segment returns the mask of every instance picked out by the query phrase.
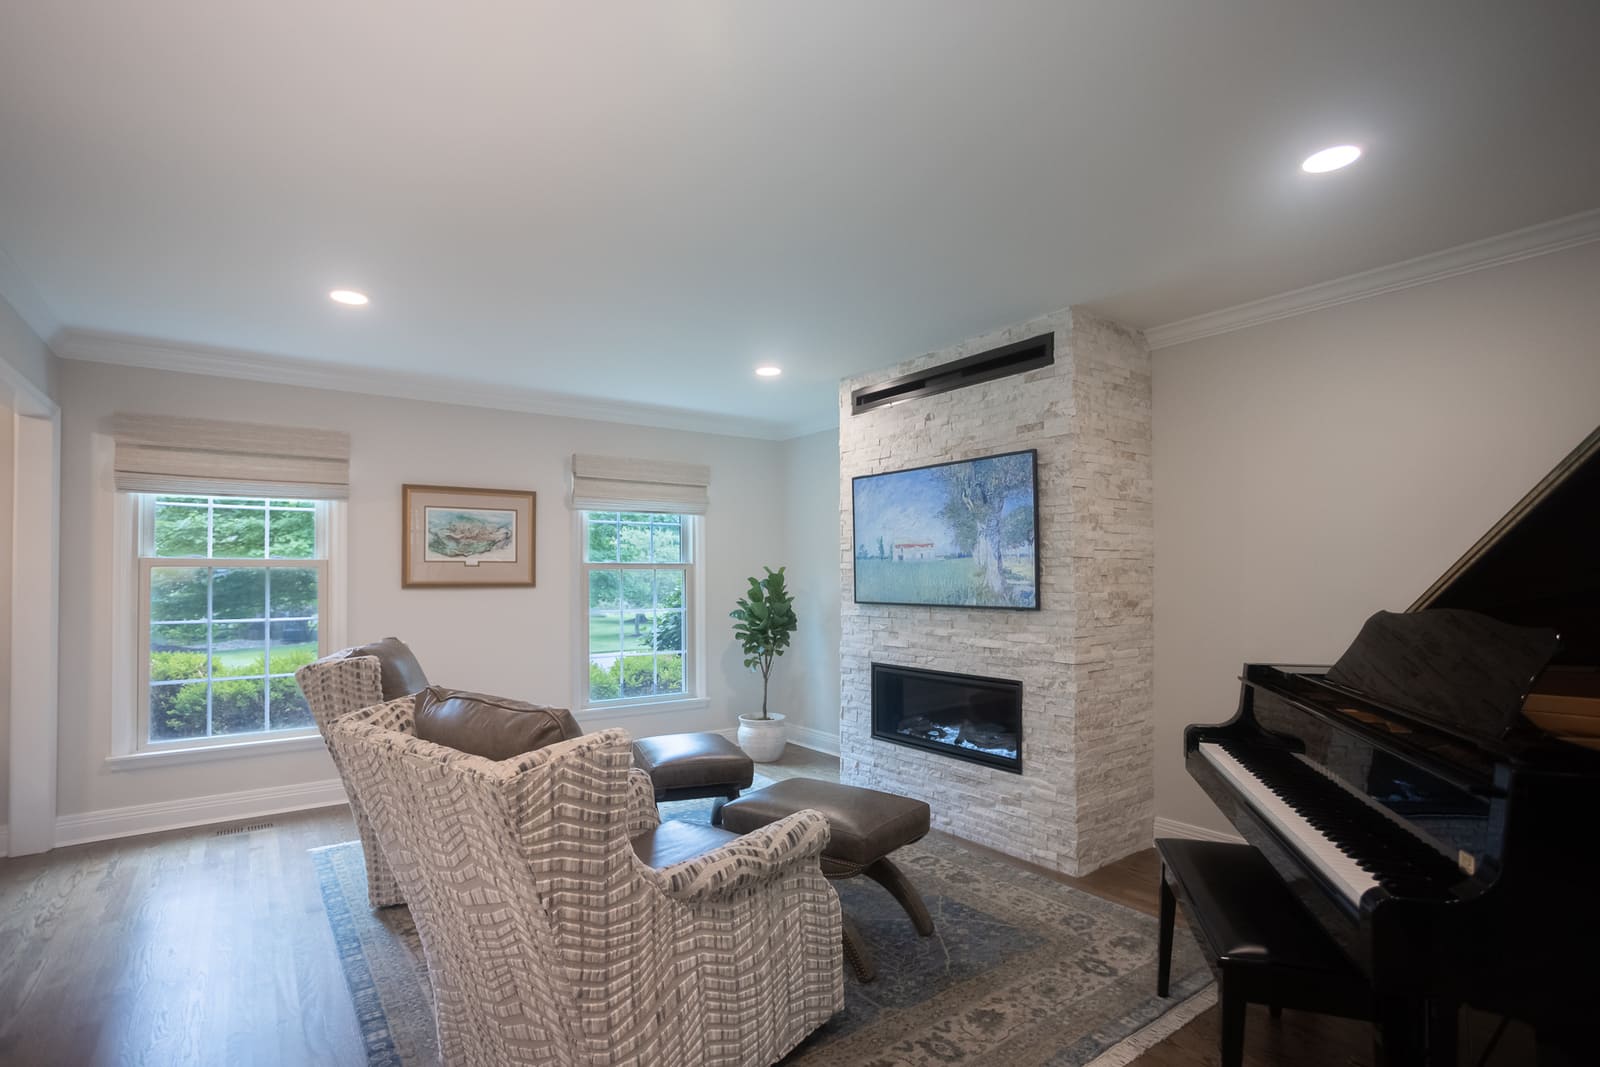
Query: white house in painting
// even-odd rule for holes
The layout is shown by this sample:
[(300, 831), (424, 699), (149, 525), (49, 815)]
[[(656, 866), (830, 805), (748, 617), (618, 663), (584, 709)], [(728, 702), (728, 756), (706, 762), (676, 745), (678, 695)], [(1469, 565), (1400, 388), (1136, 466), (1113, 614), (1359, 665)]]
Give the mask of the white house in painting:
[(903, 542), (893, 544), (892, 558), (897, 561), (914, 560), (928, 560), (933, 558), (933, 542)]

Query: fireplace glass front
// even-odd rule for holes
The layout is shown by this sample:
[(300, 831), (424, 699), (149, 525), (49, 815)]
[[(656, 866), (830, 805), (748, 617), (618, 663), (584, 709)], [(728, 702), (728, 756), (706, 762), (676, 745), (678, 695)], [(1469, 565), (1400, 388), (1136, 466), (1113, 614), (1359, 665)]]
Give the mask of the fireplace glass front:
[(930, 750), (955, 758), (1021, 773), (1022, 690), (1021, 681), (966, 675), (872, 663), (872, 736), (889, 742)]

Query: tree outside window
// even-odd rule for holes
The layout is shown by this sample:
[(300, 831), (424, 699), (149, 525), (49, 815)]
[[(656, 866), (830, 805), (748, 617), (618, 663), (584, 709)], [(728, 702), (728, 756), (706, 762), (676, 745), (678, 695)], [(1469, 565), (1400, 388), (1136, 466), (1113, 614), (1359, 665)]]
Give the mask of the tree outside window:
[(690, 692), (686, 619), (690, 609), (687, 593), (690, 587), (689, 518), (675, 514), (640, 512), (583, 512), (583, 559), (586, 587), (588, 698), (589, 703), (681, 696)]
[(141, 497), (141, 601), (145, 616), (145, 742), (154, 745), (313, 729), (314, 721), (292, 674), (319, 655), (327, 563), (319, 549), (320, 508), (313, 500), (160, 495)]

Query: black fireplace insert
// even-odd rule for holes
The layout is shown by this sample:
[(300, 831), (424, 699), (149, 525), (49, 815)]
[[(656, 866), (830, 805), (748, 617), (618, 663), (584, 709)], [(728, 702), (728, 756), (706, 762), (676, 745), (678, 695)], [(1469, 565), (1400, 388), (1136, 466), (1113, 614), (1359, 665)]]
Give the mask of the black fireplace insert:
[(959, 674), (872, 663), (872, 737), (925, 750), (1021, 774), (1022, 686), (1020, 681)]

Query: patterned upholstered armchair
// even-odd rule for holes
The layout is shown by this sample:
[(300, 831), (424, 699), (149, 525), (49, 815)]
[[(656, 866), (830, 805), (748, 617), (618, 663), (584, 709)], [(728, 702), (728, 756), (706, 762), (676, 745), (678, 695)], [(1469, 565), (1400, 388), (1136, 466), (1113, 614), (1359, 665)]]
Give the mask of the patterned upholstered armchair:
[(779, 1059), (843, 1005), (839, 902), (818, 865), (829, 827), (819, 814), (805, 810), (743, 837), (726, 836), (719, 848), (655, 869), (641, 861), (629, 839), (657, 820), (648, 778), (630, 769), (631, 745), (622, 730), (597, 731), (497, 763), (415, 737), (413, 700), (400, 699), (347, 714), (328, 727), (329, 742), (411, 909), (432, 978), (441, 1054), (447, 1064), (640, 1065), (650, 1067), (769, 1064)]
[[(366, 868), (369, 903), (374, 909), (404, 904), (405, 899), (361, 804), (360, 796), (329, 738), (327, 729), (335, 719), (362, 709), (417, 692), (429, 683), (414, 655), (404, 643), (391, 636), (375, 643), (337, 651), (300, 669), (295, 676), (343, 780), (361, 844)], [(630, 808), (628, 820), (630, 836), (651, 829), (659, 822), (650, 778), (643, 771), (633, 770), (629, 774)]]
[[(300, 669), (295, 675), (323, 739), (328, 742), (328, 726), (338, 717), (427, 686), (427, 680), (409, 649), (396, 638), (387, 638), (378, 643), (336, 652)], [(364, 855), (370, 904), (374, 909), (405, 903), (363, 810), (358, 796), (329, 741), (329, 748), (348, 795)]]

